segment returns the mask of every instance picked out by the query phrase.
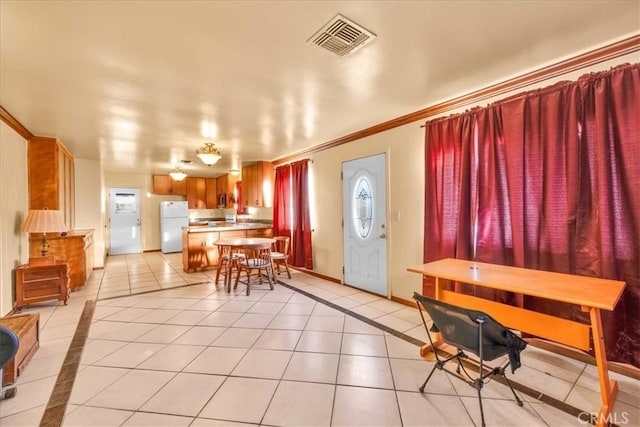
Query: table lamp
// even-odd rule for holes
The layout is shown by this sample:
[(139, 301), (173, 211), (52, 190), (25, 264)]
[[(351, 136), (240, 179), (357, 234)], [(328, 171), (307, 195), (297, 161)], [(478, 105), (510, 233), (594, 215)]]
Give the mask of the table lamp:
[(47, 237), (47, 233), (54, 232), (63, 232), (67, 231), (61, 211), (57, 210), (52, 210), (44, 209), (42, 210), (30, 210), (25, 220), (22, 225), (22, 232), (37, 233), (43, 233), (42, 241), (40, 247), (42, 257), (46, 256), (49, 248)]

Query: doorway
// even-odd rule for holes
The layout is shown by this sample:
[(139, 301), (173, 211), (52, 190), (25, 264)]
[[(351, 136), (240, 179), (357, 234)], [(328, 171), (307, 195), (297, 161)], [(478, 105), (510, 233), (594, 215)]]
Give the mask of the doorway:
[(136, 188), (110, 188), (109, 197), (109, 254), (113, 255), (137, 253), (141, 253), (140, 220), (140, 190)]
[(386, 156), (384, 153), (342, 163), (343, 189), (343, 231), (344, 253), (344, 283), (363, 290), (388, 297), (387, 271), (386, 186)]

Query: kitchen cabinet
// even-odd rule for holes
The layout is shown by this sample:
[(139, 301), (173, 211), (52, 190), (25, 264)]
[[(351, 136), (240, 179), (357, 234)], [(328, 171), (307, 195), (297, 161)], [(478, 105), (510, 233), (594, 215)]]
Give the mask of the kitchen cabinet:
[[(49, 245), (49, 249), (47, 255), (51, 255), (55, 256), (56, 260), (66, 262), (69, 270), (69, 287), (72, 292), (77, 288), (84, 285), (93, 271), (94, 264), (93, 249), (93, 230), (76, 230), (68, 232), (64, 237), (59, 234), (52, 235), (52, 233), (47, 234)], [(42, 240), (42, 233), (31, 233), (29, 238), (30, 242), (30, 257), (40, 257), (40, 244)]]
[(187, 191), (187, 187), (186, 180), (177, 181), (172, 178), (168, 175), (153, 175), (153, 193), (161, 195), (186, 195)]
[(205, 200), (207, 209), (214, 209), (218, 207), (218, 197), (217, 182), (217, 178), (205, 178), (206, 186), (206, 193)]
[(186, 196), (188, 204), (189, 209), (206, 209), (206, 179), (203, 177), (186, 177)]
[(236, 203), (235, 198), (235, 185), (238, 179), (235, 175), (226, 174), (217, 178), (217, 186), (218, 196), (224, 195), (225, 205), (228, 208), (234, 208)]
[(247, 166), (242, 169), (242, 190), (243, 206), (262, 207), (271, 207), (272, 203), (274, 180), (274, 170), (273, 165), (269, 162), (263, 161)]
[(32, 137), (28, 143), (28, 175), (29, 209), (49, 209), (62, 211), (65, 223), (68, 229), (73, 229), (75, 225), (75, 196), (74, 173), (74, 161), (72, 155), (57, 138), (47, 137)]

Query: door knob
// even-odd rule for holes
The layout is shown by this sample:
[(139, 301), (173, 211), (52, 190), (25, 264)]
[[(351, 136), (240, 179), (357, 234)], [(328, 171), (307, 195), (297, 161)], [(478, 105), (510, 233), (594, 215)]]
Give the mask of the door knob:
[(383, 233), (378, 237), (382, 239), (386, 238), (386, 234), (384, 233)]

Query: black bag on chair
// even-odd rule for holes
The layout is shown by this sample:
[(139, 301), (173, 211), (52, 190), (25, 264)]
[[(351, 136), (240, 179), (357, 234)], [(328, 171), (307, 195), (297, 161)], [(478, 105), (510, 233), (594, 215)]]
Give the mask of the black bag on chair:
[[(510, 388), (519, 406), (523, 405), (505, 374), (505, 369), (510, 365), (512, 373), (520, 366), (520, 352), (525, 349), (527, 343), (517, 335), (484, 312), (463, 308), (414, 293), (414, 298), (417, 302), (421, 317), (436, 359), (436, 363), (420, 389), (422, 393), (426, 385), (436, 368), (459, 377), (463, 371), (467, 382), (476, 388), (478, 396), (483, 427), (485, 425), (481, 394), (481, 390), (487, 377), (493, 375), (502, 376)], [(443, 342), (457, 348), (457, 354), (442, 358), (438, 353), (429, 332), (440, 332)], [(479, 375), (475, 378), (470, 375), (462, 364), (462, 359), (467, 358), (465, 351), (475, 354), (479, 359)], [(484, 361), (490, 361), (508, 354), (508, 361), (501, 367), (492, 368), (484, 365)], [(455, 374), (444, 368), (445, 364), (454, 359), (457, 363)], [(428, 314), (433, 323), (430, 330), (427, 325), (423, 310)]]

